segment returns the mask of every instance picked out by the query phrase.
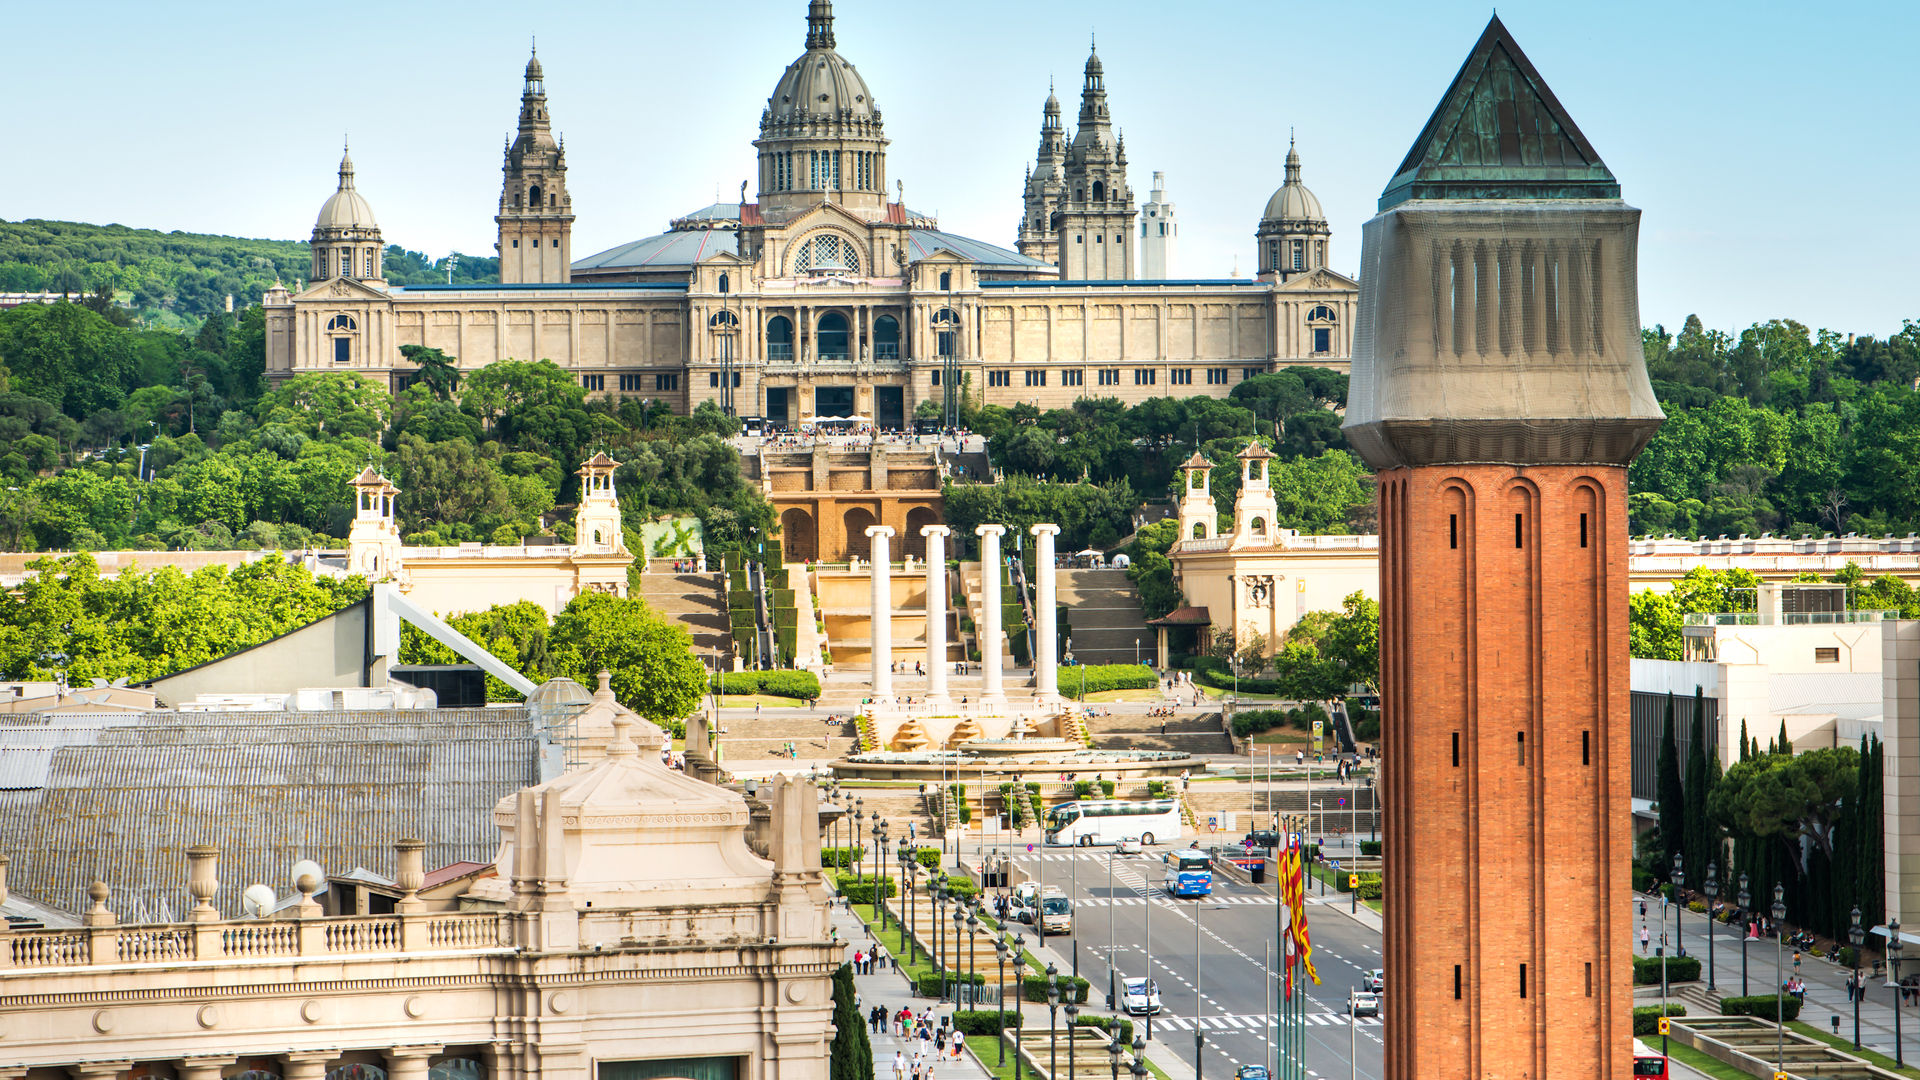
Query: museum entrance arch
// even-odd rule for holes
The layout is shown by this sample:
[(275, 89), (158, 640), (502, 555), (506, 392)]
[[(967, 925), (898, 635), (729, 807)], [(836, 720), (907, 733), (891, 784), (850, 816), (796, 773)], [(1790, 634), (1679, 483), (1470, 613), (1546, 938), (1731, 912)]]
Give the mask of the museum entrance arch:
[(866, 535), (866, 529), (878, 523), (873, 513), (864, 507), (855, 507), (846, 511), (843, 517), (845, 544), (845, 556), (866, 558), (870, 555), (872, 542)]
[(814, 561), (818, 556), (817, 533), (814, 518), (807, 510), (795, 507), (784, 511), (780, 517), (784, 558), (789, 563)]

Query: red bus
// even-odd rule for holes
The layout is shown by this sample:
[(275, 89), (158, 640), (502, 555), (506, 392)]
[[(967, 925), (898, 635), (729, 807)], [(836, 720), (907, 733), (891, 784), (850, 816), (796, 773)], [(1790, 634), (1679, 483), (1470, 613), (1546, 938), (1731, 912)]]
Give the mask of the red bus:
[(1665, 1080), (1669, 1075), (1667, 1057), (1636, 1038), (1633, 1045), (1633, 1059), (1632, 1076), (1637, 1080)]

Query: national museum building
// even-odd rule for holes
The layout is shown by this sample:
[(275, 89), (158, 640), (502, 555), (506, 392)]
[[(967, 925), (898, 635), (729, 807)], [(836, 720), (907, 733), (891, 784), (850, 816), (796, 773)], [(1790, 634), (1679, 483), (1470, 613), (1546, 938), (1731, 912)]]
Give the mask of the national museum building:
[(506, 148), (497, 218), (501, 285), (391, 287), (383, 280), (381, 231), (347, 156), (312, 233), (312, 279), (296, 291), (277, 286), (266, 294), (269, 377), (347, 370), (402, 388), (416, 370), (399, 352), (409, 343), (442, 349), (468, 370), (502, 359), (549, 360), (574, 373), (588, 392), (662, 400), (684, 412), (709, 399), (734, 412), (789, 425), (813, 417), (861, 417), (886, 428), (902, 428), (918, 402), (943, 396), (942, 378), (963, 383), (978, 402), (1062, 407), (1081, 397), (1223, 396), (1239, 381), (1292, 363), (1347, 368), (1358, 284), (1330, 269), (1330, 228), (1290, 146), (1284, 180), (1256, 224), (1257, 279), (1169, 280), (1178, 227), (1158, 174), (1144, 217), (1128, 180), (1126, 147), (1111, 118), (1101, 58), (1088, 56), (1076, 129), (1069, 135), (1057, 96), (1047, 96), (1036, 159), (1025, 182), (1013, 249), (943, 231), (933, 217), (908, 208), (888, 169), (882, 111), (858, 71), (837, 52), (829, 0), (811, 0), (804, 53), (779, 76), (759, 122), (756, 201), (712, 204), (672, 221), (667, 232), (575, 259), (564, 144), (554, 138), (540, 61), (528, 61), (515, 140)]

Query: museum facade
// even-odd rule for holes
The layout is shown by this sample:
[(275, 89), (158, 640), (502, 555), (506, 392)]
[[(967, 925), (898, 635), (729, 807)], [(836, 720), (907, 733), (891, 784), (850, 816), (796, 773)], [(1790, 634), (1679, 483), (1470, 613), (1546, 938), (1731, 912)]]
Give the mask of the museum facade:
[(941, 399), (943, 377), (979, 402), (1062, 407), (1081, 397), (1223, 396), (1244, 379), (1294, 363), (1347, 368), (1358, 284), (1328, 268), (1329, 227), (1290, 147), (1285, 178), (1257, 225), (1259, 275), (1253, 279), (1140, 280), (1133, 271), (1140, 224), (1097, 52), (1086, 63), (1078, 128), (1069, 141), (1055, 96), (1048, 94), (1038, 152), (1024, 189), (1016, 250), (942, 231), (936, 219), (908, 208), (888, 172), (882, 111), (858, 71), (837, 52), (829, 0), (811, 0), (805, 51), (781, 74), (760, 120), (755, 201), (716, 203), (672, 221), (667, 232), (573, 260), (565, 146), (554, 137), (540, 60), (527, 63), (516, 138), (506, 148), (497, 221), (501, 284), (392, 287), (382, 277), (380, 227), (347, 159), (314, 227), (312, 279), (293, 289), (278, 286), (266, 294), (268, 376), (276, 381), (312, 371), (349, 371), (401, 388), (415, 375), (402, 345), (437, 347), (471, 370), (502, 359), (549, 360), (571, 372), (590, 393), (662, 400), (684, 412), (705, 401), (789, 426), (814, 416), (860, 417), (886, 428), (902, 427), (920, 401)]

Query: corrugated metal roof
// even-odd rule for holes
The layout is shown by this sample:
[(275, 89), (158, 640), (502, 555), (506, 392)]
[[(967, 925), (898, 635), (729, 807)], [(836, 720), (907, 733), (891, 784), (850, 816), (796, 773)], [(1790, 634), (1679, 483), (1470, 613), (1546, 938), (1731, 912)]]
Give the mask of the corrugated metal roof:
[(652, 268), (691, 267), (703, 259), (719, 252), (738, 254), (736, 234), (732, 230), (710, 229), (670, 232), (632, 242), (577, 260), (572, 264), (575, 271), (618, 267)]
[[(738, 255), (737, 236), (733, 229), (718, 227), (681, 229), (638, 240), (574, 261), (573, 270), (599, 270), (631, 267), (653, 269), (688, 267), (720, 251)], [(944, 249), (987, 270), (1053, 270), (1052, 265), (985, 242), (931, 228), (914, 227), (909, 234), (909, 256), (916, 261)], [(707, 222), (736, 224), (742, 211), (739, 203), (714, 203), (675, 220), (675, 224)], [(909, 220), (930, 220), (905, 209), (893, 215), (896, 204), (889, 204), (889, 222), (896, 224)], [(757, 211), (756, 203), (748, 206)]]
[(34, 790), (45, 786), (49, 764), (55, 751), (60, 747), (93, 742), (107, 727), (124, 726), (139, 722), (139, 713), (70, 714), (0, 716), (0, 790)]
[(917, 261), (943, 249), (988, 269), (1051, 270), (1052, 265), (995, 245), (939, 230), (914, 228), (909, 233), (909, 253), (912, 260)]
[(176, 915), (187, 908), (185, 848), (209, 842), (223, 850), (217, 907), (236, 916), (244, 886), (258, 881), (286, 893), (291, 864), (309, 857), (334, 874), (358, 866), (390, 871), (393, 841), (410, 835), (426, 842), (426, 866), (492, 859), (499, 840), (490, 812), (501, 797), (538, 780), (538, 738), (524, 708), (350, 712), (147, 713), (122, 726), (72, 731), (72, 743), (51, 749), (41, 790), (0, 793), (0, 836), (11, 858), (10, 882), (29, 895), (74, 912), (85, 910), (87, 885), (99, 879), (113, 887), (115, 911), (156, 910), (162, 898)]

